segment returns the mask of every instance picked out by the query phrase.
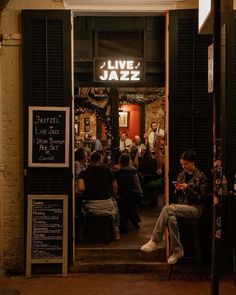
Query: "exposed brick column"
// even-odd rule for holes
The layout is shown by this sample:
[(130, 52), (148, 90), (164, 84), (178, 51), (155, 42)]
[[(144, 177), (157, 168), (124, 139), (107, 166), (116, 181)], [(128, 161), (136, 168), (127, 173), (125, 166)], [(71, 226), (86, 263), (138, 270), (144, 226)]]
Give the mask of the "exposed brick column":
[[(3, 224), (3, 193), (2, 189), (3, 177), (4, 168), (3, 159), (3, 152), (2, 147), (3, 149), (2, 130), (2, 120), (0, 119), (0, 274), (1, 276), (4, 272), (4, 243)], [(3, 118), (2, 117), (2, 71), (0, 70), (0, 118)], [(2, 42), (0, 42), (0, 69), (3, 69), (2, 68)]]
[(15, 14), (6, 8), (1, 15), (2, 39), (1, 55), (0, 56), (1, 63), (0, 84), (1, 88), (0, 93), (1, 97), (0, 102), (0, 270), (10, 269), (13, 271), (21, 271), (24, 266), (24, 204), (23, 181), (23, 124), (22, 111), (23, 107), (22, 96), (22, 91), (21, 49), (21, 36), (18, 31), (18, 20), (19, 14)]

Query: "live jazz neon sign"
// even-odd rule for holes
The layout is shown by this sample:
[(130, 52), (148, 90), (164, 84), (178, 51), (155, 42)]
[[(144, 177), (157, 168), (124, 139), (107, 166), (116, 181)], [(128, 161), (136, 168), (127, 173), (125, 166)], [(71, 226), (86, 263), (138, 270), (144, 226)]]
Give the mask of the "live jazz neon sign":
[(94, 70), (94, 81), (99, 82), (138, 82), (143, 81), (143, 71), (144, 63), (142, 59), (126, 59), (128, 60), (120, 59), (95, 59), (94, 62), (95, 65)]

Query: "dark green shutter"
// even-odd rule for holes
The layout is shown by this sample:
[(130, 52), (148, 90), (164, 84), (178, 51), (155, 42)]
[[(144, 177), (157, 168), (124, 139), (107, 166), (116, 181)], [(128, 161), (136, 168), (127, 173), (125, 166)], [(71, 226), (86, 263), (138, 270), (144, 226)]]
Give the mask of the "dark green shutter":
[(27, 203), (27, 196), (31, 194), (64, 194), (68, 195), (69, 213), (69, 241), (68, 248), (70, 261), (72, 257), (72, 239), (73, 235), (72, 218), (72, 160), (71, 149), (72, 137), (70, 129), (70, 136), (69, 167), (55, 168), (28, 167), (28, 106), (70, 107), (70, 126), (72, 126), (72, 107), (72, 91), (71, 54), (71, 15), (70, 11), (51, 10), (23, 10), (22, 15), (23, 51), (23, 75), (24, 131), (24, 158), (25, 180), (25, 187), (26, 205)]
[(235, 13), (227, 23), (226, 44), (226, 99), (224, 119), (225, 125), (225, 130), (224, 134), (225, 138), (225, 162), (226, 174), (228, 178), (228, 186), (230, 190), (233, 189), (234, 177), (236, 170), (236, 16)]
[(170, 163), (169, 161), (170, 180), (174, 180), (181, 168), (179, 163), (179, 159), (182, 152), (187, 149), (194, 149), (197, 154), (197, 160), (199, 168), (208, 174), (212, 166), (212, 104), (211, 99), (208, 93), (208, 47), (211, 43), (211, 38), (207, 35), (198, 35), (197, 18), (197, 11), (191, 10), (184, 10), (182, 11), (171, 11), (169, 21), (169, 45), (170, 50), (169, 55), (170, 56), (169, 63), (169, 147)]

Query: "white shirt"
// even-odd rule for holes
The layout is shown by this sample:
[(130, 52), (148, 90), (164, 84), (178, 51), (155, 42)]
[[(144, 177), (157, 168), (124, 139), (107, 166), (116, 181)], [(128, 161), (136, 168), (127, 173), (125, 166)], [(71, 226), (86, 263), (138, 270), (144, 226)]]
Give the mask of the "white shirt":
[(157, 137), (158, 133), (158, 131), (154, 132), (155, 131), (151, 131), (148, 137), (148, 141), (149, 149), (152, 153), (154, 151), (154, 147), (156, 146)]
[(146, 150), (146, 146), (142, 143), (141, 143), (138, 145), (137, 146), (134, 142), (132, 145), (132, 146), (136, 146), (138, 148), (138, 152), (139, 156), (143, 153), (142, 152)]
[(132, 144), (132, 140), (128, 138), (127, 138), (123, 141), (120, 140), (119, 147), (120, 151), (122, 151), (126, 149), (130, 149), (130, 147)]

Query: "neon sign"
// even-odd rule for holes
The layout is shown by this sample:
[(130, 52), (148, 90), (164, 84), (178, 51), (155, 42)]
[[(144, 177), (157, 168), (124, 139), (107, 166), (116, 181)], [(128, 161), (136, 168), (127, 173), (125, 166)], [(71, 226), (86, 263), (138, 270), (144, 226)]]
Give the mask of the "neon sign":
[(103, 59), (97, 58), (99, 59), (94, 59), (94, 81), (97, 82), (138, 82), (143, 81), (144, 76), (143, 71), (144, 73), (144, 63), (143, 59), (107, 59)]

